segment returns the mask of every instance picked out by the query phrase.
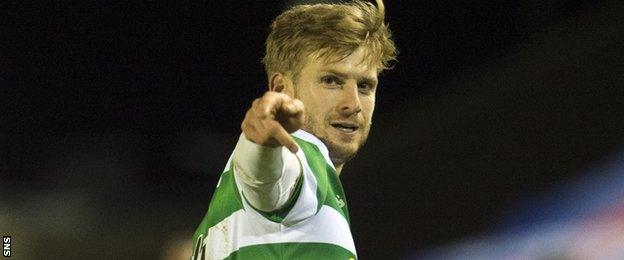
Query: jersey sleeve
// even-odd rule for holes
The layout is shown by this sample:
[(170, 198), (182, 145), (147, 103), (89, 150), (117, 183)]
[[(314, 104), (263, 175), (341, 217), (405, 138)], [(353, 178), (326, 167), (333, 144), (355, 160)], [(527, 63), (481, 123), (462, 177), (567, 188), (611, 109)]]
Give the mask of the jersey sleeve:
[[(296, 142), (300, 149), (294, 154), (284, 147), (274, 148), (280, 150), (268, 150), (246, 139), (242, 134), (232, 157), (233, 170), (236, 181), (245, 210), (251, 210), (259, 213), (257, 215), (274, 222), (289, 226), (298, 223), (315, 215), (323, 204), (327, 195), (327, 171), (328, 165), (322, 153), (316, 145), (294, 136)], [(261, 172), (255, 173), (245, 172), (244, 164), (253, 164), (257, 166), (248, 166), (248, 169), (261, 169), (274, 172)], [(282, 165), (278, 165), (281, 158)]]
[(288, 207), (287, 203), (292, 203), (297, 194), (300, 177), (302, 172), (301, 165), (297, 156), (284, 147), (268, 147), (259, 145), (250, 141), (242, 134), (241, 134), (232, 158), (233, 169), (237, 185), (240, 187), (241, 195), (252, 208), (262, 213), (281, 211)]

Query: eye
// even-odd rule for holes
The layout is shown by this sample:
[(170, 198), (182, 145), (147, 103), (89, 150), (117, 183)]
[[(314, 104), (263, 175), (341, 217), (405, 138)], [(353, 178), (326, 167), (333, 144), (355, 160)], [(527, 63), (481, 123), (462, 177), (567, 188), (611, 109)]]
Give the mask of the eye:
[(334, 76), (328, 75), (329, 76), (325, 76), (321, 77), (321, 83), (328, 85), (333, 86), (341, 85), (343, 83), (338, 78)]
[(365, 93), (369, 93), (373, 91), (375, 87), (374, 86), (374, 85), (368, 82), (361, 82), (359, 83), (358, 84), (358, 88), (360, 92)]

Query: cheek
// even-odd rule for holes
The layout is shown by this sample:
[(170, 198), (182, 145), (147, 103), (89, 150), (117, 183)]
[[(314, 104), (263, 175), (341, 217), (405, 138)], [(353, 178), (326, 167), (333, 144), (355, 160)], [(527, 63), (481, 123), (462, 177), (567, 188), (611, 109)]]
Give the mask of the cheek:
[(325, 111), (328, 110), (326, 107), (316, 107), (311, 111), (310, 111), (309, 115), (313, 117), (315, 122), (320, 125), (324, 124), (327, 119), (328, 121), (329, 112), (331, 111)]
[(372, 97), (369, 99), (362, 100), (362, 111), (365, 117), (369, 119), (372, 118), (373, 113), (375, 108), (375, 99), (376, 98)]
[[(323, 96), (319, 95), (309, 95), (306, 99), (307, 103), (303, 102), (306, 104), (305, 111), (306, 109), (306, 114), (312, 117), (314, 121), (318, 123), (322, 123), (325, 119), (331, 112), (334, 108), (332, 102), (330, 102), (331, 98), (327, 95)], [(314, 93), (317, 94), (319, 93)]]
[(318, 106), (310, 105), (309, 105), (305, 107), (306, 121), (312, 122), (311, 123), (315, 126), (321, 125), (324, 120), (324, 115), (321, 110), (320, 112)]

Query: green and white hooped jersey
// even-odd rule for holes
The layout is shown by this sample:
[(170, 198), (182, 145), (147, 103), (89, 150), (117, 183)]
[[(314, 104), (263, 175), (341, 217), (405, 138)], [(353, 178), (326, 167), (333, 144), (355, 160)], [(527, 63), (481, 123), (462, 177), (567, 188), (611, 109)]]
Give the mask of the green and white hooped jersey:
[(208, 211), (193, 236), (193, 251), (192, 260), (199, 259), (341, 259), (348, 260), (357, 258), (354, 243), (352, 237), (346, 200), (342, 186), (334, 167), (330, 160), (326, 146), (312, 134), (300, 130), (292, 134), (300, 148), (296, 154), (302, 166), (303, 173), (297, 182), (295, 191), (282, 210), (271, 212), (261, 212), (249, 204), (241, 191), (241, 184), (233, 173), (232, 157), (230, 157), (212, 198)]

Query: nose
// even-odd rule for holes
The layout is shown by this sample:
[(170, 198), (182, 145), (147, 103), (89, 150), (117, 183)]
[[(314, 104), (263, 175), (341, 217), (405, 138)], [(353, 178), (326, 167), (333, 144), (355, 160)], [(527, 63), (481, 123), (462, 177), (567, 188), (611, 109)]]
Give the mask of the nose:
[(349, 80), (349, 81), (345, 83), (341, 91), (340, 98), (337, 108), (338, 109), (338, 113), (346, 117), (348, 117), (354, 114), (361, 112), (361, 105), (358, 93), (357, 83), (354, 81)]

